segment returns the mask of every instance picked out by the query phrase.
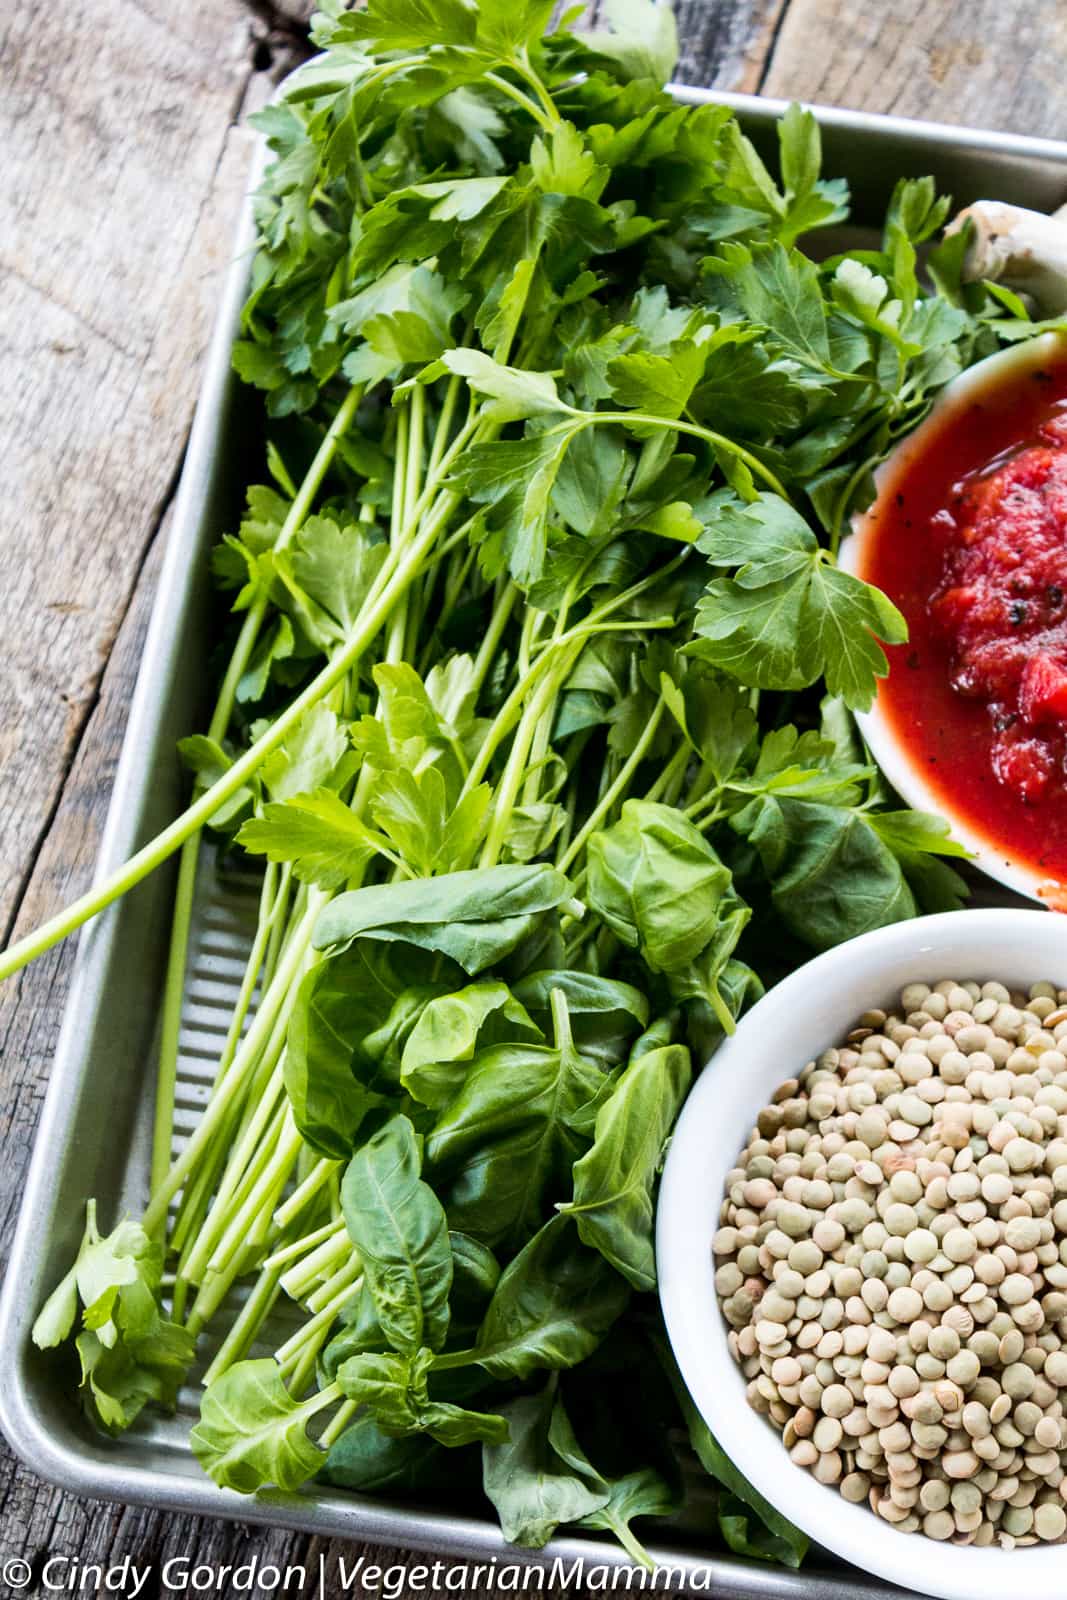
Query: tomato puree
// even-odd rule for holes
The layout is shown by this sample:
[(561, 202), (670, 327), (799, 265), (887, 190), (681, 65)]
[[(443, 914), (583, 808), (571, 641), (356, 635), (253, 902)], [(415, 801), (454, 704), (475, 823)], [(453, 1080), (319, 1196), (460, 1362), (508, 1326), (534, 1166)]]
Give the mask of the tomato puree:
[(904, 746), (925, 763), (929, 784), (944, 798), (944, 808), (1004, 851), (1005, 860), (1034, 867), (1055, 883), (1067, 884), (1067, 353), (1038, 369), (1009, 371), (1002, 380), (945, 414), (879, 495), (861, 574), (893, 597), (909, 623), (909, 642), (890, 649), (890, 674), (879, 701)]

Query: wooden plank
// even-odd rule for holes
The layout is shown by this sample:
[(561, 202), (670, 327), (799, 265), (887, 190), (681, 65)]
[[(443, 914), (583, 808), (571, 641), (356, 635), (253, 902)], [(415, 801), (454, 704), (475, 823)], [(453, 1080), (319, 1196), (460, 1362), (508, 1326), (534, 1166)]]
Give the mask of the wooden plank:
[(733, 91), (754, 92), (759, 88), (768, 51), (787, 0), (680, 0), (676, 7), (680, 47), (680, 56), (677, 77), (680, 82), (712, 86)]
[(897, 0), (891, 5), (872, 5), (869, 0), (792, 0), (784, 17), (762, 89), (768, 94), (900, 115), (1055, 137), (1067, 136), (1062, 90), (1067, 64), (1067, 13), (1061, 0), (1031, 0), (1023, 6), (1005, 5), (995, 0)]
[(0, 930), (8, 926), (27, 867), (49, 819), (153, 531), (173, 481), (196, 390), (198, 365), (213, 315), (240, 183), (236, 167), (222, 188), (214, 181), (228, 131), (251, 78), (248, 17), (239, 0), (201, 0), (173, 10), (157, 0), (77, 0), (68, 7), (9, 9), (0, 131), (6, 178), (0, 189), (0, 267), (4, 308), (0, 352), (0, 432), (7, 490), (0, 501), (0, 636), (5, 641), (0, 679), (0, 763), (4, 773), (0, 859), (9, 865), (0, 885)]
[[(679, 82), (743, 92), (757, 92), (773, 41), (788, 0), (674, 0), (680, 48), (676, 77)], [(587, 12), (588, 23), (595, 24), (601, 19), (601, 0), (594, 0)], [(560, 3), (558, 11), (567, 11), (567, 5)]]

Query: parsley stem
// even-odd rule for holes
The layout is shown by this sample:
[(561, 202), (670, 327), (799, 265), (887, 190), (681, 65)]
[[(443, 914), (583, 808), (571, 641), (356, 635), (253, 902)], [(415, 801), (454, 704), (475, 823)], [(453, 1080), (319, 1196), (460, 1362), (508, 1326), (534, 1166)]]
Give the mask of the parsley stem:
[(544, 675), (519, 723), (503, 774), (497, 786), (493, 799), (492, 819), (479, 862), (481, 867), (494, 866), (498, 861), (526, 771), (529, 751), (538, 724), (548, 713), (584, 644), (583, 639), (575, 650), (572, 640), (569, 648), (559, 651), (560, 660), (554, 663), (554, 670)]
[(208, 1269), (217, 1238), (225, 1227), (230, 1205), (240, 1205), (266, 1162), (277, 1138), (284, 1111), (284, 1084), (277, 1061), (284, 1038), (287, 1016), (283, 1014), (280, 1038), (276, 1019), (267, 1049), (272, 1071), (265, 1091), (256, 1104), (253, 1116), (243, 1133), (235, 1142), (222, 1179), (217, 1188), (211, 1214), (182, 1264), (182, 1274), (193, 1282), (201, 1282)]
[(457, 495), (443, 495), (444, 506), (402, 556), (383, 566), (375, 599), (365, 610), (349, 641), (277, 718), (270, 728), (207, 790), (158, 835), (93, 888), (0, 955), (0, 979), (10, 976), (125, 894), (172, 855), (189, 838), (207, 824), (222, 804), (236, 793), (284, 741), (311, 708), (344, 679), (382, 627), (417, 574), (444, 521), (459, 503)]
[(278, 1297), (279, 1289), (279, 1271), (264, 1268), (241, 1311), (204, 1375), (203, 1382), (205, 1388), (245, 1355)]
[(463, 387), (463, 380), (458, 376), (452, 375), (448, 382), (435, 430), (434, 438), (427, 467), (427, 478), (433, 478), (437, 474), (443, 456), (447, 447), (458, 400)]
[(843, 532), (845, 516), (856, 489), (880, 458), (876, 456), (862, 461), (852, 472), (839, 496), (835, 507), (829, 547), (831, 556), (836, 561)]
[(256, 934), (246, 965), (237, 1001), (220, 1058), (214, 1088), (219, 1083), (231, 1064), (238, 1046), (270, 940), (282, 920), (281, 914), (288, 906), (287, 889), (290, 871), (287, 863), (281, 874), (276, 863), (268, 862), (264, 871), (260, 900), (260, 911)]
[(672, 791), (679, 778), (683, 776), (689, 760), (689, 749), (683, 742), (664, 767), (644, 797), (648, 801), (652, 802), (661, 800)]
[(498, 592), (489, 626), (482, 640), (474, 663), (473, 682), (475, 694), (480, 690), (496, 654), (497, 649), (520, 592), (516, 584), (508, 580)]
[(509, 63), (533, 90), (545, 113), (553, 126), (559, 126), (563, 120), (556, 105), (541, 78), (532, 65), (527, 48), (524, 46)]
[[(395, 553), (401, 544), (410, 513), (409, 500), (409, 449), (412, 418), (410, 406), (405, 404), (398, 413), (395, 446), (395, 460), (390, 521), (390, 545)], [(394, 609), (388, 623), (385, 658), (390, 664), (396, 664), (403, 659), (407, 612), (406, 600)]]
[[(183, 843), (180, 856), (161, 1013), (159, 1054), (157, 1070), (150, 1186), (154, 1189), (166, 1173), (170, 1158), (182, 1005), (200, 847), (199, 831)], [(356, 415), (363, 392), (362, 384), (350, 388), (320, 445), (280, 529), (275, 548), (284, 549), (304, 523), (343, 435), (347, 432)], [(221, 685), (206, 736), (217, 744), (223, 739), (230, 722), (240, 682), (248, 666), (267, 611), (268, 598), (265, 593), (259, 596), (245, 617)]]
[[(353, 424), (365, 387), (361, 384), (350, 389), (322, 440), (285, 518), (273, 547), (276, 551), (285, 549), (302, 528), (328, 469), (332, 463), (340, 440)], [(248, 611), (225, 674), (207, 732), (207, 737), (216, 742), (221, 741), (229, 726), (241, 679), (246, 670), (268, 607), (268, 596), (263, 592)]]
[[(278, 867), (269, 862), (264, 875), (260, 899), (260, 915), (255, 938), (245, 968), (238, 998), (216, 1072), (212, 1090), (214, 1096), (230, 1068), (235, 1057), (271, 936), (281, 919), (281, 913), (289, 906), (286, 890), (290, 868), (284, 868), (282, 888), (278, 888)], [(225, 1163), (227, 1149), (216, 1140), (215, 1148), (204, 1160), (191, 1184), (187, 1186), (170, 1231), (170, 1248), (184, 1260), (189, 1241), (198, 1234), (219, 1174)], [(152, 1180), (153, 1192), (167, 1175), (165, 1166)]]
[(727, 452), (740, 460), (778, 495), (788, 502), (789, 495), (779, 479), (757, 456), (735, 441), (721, 434), (680, 418), (671, 419), (644, 413), (623, 411), (611, 412), (583, 413), (593, 424), (614, 423), (629, 427), (634, 425), (653, 426), (699, 438)]
[(157, 1066), (150, 1182), (152, 1188), (163, 1179), (170, 1161), (176, 1092), (180, 1027), (200, 849), (200, 837), (198, 833), (183, 844), (180, 854), (161, 1012), (159, 1057)]
[(657, 702), (634, 748), (612, 782), (601, 797), (558, 865), (560, 871), (565, 873), (580, 854), (587, 841), (614, 807), (617, 800), (626, 790), (656, 736), (666, 708), (662, 696)]
[(178, 1192), (231, 1109), (233, 1101), (254, 1068), (269, 1038), (279, 1012), (288, 1003), (290, 1008), (295, 1000), (295, 979), (305, 955), (320, 908), (320, 896), (316, 895), (310, 902), (281, 960), (276, 974), (262, 1000), (237, 1056), (220, 1089), (209, 1102), (199, 1123), (161, 1185), (153, 1192), (142, 1222), (147, 1232), (154, 1233), (164, 1218), (169, 1202)]
[[(490, 71), (485, 74), (484, 80), (528, 112), (544, 131), (549, 132), (553, 131), (554, 124), (537, 103), (516, 86), (500, 75)], [(558, 112), (554, 122), (559, 123)]]

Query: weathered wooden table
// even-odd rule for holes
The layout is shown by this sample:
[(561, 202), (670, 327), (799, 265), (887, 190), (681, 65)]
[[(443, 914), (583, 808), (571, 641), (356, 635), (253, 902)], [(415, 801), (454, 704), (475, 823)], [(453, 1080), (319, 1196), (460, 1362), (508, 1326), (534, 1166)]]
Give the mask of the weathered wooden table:
[[(3, 176), (0, 191), (0, 929), (3, 939), (28, 930), (86, 886), (96, 854), (221, 275), (226, 265), (252, 143), (245, 119), (307, 47), (301, 0), (70, 0), (65, 6), (18, 5), (0, 5), (0, 115)], [(1067, 6), (1058, 0), (680, 0), (681, 78), (690, 82), (1049, 136), (1067, 136)], [(221, 1565), (259, 1555), (280, 1566), (354, 1560), (357, 1546), (81, 1501), (42, 1484), (5, 1454), (0, 1460), (0, 1559), (24, 1555), (38, 1577), (49, 1553), (114, 1567), (127, 1554), (155, 1571), (144, 1595), (161, 1594), (158, 1573), (170, 1555)], [(71, 951), (59, 948), (0, 992), (0, 1227), (13, 1224), (67, 989)]]

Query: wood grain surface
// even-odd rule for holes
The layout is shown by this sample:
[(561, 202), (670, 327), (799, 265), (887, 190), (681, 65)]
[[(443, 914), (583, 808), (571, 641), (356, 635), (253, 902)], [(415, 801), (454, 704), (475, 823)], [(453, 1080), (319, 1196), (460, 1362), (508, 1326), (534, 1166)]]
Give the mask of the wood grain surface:
[[(0, 937), (26, 931), (87, 886), (99, 840), (220, 279), (228, 259), (251, 143), (242, 119), (303, 49), (306, 0), (70, 0), (66, 6), (0, 6), (0, 283), (0, 790)], [(1067, 9), (1060, 0), (969, 0), (680, 0), (681, 77), (690, 82), (1052, 136), (1067, 135)], [(49, 1554), (112, 1567), (127, 1555), (155, 1573), (142, 1594), (154, 1600), (168, 1555), (222, 1566), (249, 1558), (308, 1568), (310, 1596), (324, 1556), (329, 1600), (342, 1592), (337, 1559), (361, 1553), (357, 1545), (80, 1501), (43, 1484), (5, 1453), (0, 1456), (0, 1560), (22, 1556), (31, 1563), (33, 1595)], [(0, 990), (0, 1231), (9, 1239), (67, 989), (71, 952), (59, 948)], [(397, 1552), (375, 1551), (373, 1561), (397, 1560)]]

